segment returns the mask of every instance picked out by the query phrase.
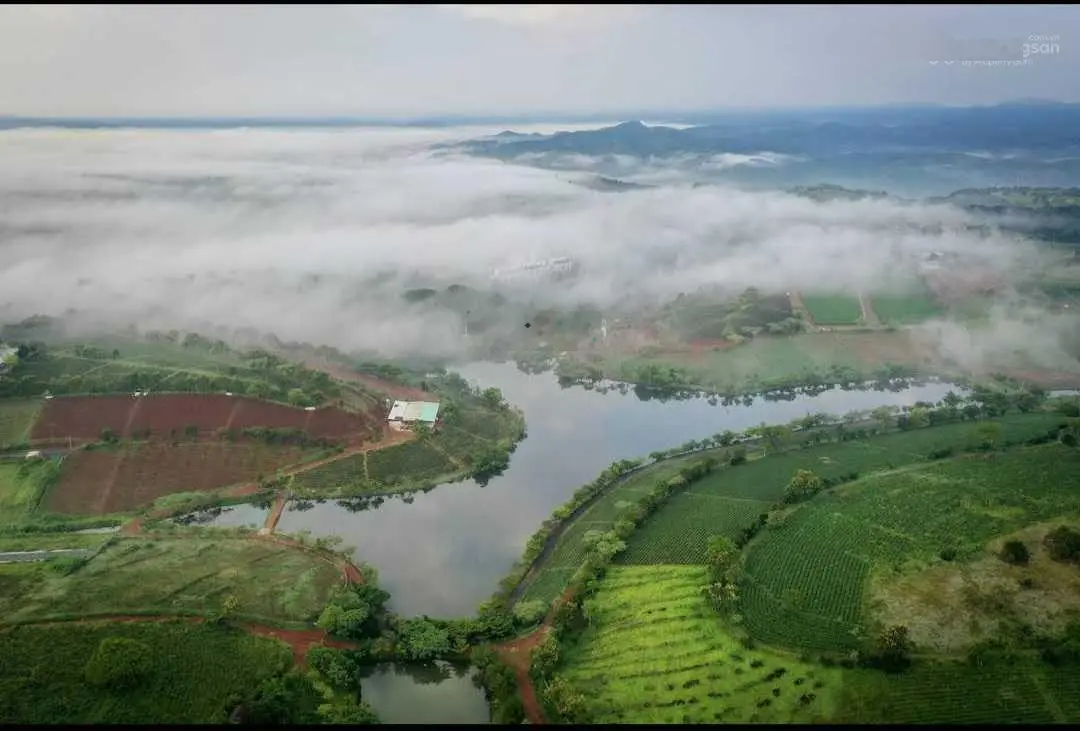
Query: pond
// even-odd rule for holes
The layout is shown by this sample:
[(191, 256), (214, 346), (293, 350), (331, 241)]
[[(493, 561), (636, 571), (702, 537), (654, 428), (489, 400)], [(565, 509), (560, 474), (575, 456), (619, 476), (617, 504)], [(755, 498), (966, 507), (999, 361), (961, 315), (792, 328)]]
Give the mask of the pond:
[(762, 423), (785, 422), (816, 411), (837, 414), (889, 404), (900, 405), (939, 400), (949, 391), (965, 392), (949, 383), (933, 382), (892, 391), (848, 391), (833, 389), (816, 396), (799, 396), (787, 401), (754, 400), (749, 405), (713, 406), (704, 399), (663, 402), (615, 392), (604, 394), (579, 388), (561, 388), (552, 373), (526, 375), (513, 364), (479, 363), (455, 369), (473, 384), (499, 387), (507, 399), (526, 413), (528, 435), (512, 456), (508, 470), (482, 487), (471, 480), (404, 497), (387, 498), (371, 509), (347, 509), (335, 501), (286, 508), (277, 529), (290, 534), (306, 528), (314, 535), (341, 535), (346, 545), (356, 547), (356, 559), (376, 567), (382, 585), (392, 594), (391, 609), (403, 615), (468, 616), (495, 591), (500, 580), (519, 557), (528, 538), (550, 514), (576, 490), (616, 459), (634, 458), (727, 429), (739, 430)]
[(223, 528), (237, 528), (244, 527), (256, 529), (263, 527), (270, 512), (270, 508), (258, 506), (254, 504), (239, 504), (206, 509), (186, 514), (171, 521), (184, 525), (192, 525), (209, 526)]
[(361, 682), (362, 699), (373, 707), (383, 724), (489, 724), (488, 705), (483, 692), (473, 681), (474, 671), (467, 666), (438, 661), (430, 664), (400, 663), (385, 663), (375, 666)]

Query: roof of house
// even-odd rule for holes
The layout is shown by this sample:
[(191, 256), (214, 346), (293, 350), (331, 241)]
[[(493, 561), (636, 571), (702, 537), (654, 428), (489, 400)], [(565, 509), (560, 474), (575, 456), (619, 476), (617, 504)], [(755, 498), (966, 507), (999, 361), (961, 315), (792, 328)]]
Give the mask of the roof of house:
[(391, 421), (399, 420), (407, 422), (415, 421), (432, 422), (436, 421), (440, 405), (438, 402), (415, 402), (395, 401), (388, 416)]

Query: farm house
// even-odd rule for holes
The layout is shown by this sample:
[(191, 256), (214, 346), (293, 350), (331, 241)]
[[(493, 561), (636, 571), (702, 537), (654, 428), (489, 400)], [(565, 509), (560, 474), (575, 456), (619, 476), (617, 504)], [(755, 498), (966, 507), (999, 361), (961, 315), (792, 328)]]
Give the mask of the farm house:
[(388, 416), (388, 422), (390, 427), (396, 430), (404, 430), (410, 428), (415, 424), (422, 423), (432, 428), (436, 425), (440, 403), (434, 402), (416, 402), (394, 401)]

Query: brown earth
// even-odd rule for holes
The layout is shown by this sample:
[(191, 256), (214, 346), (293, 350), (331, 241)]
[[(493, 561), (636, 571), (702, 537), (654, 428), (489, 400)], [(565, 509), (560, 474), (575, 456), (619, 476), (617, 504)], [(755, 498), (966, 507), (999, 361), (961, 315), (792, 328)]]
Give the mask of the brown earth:
[(375, 412), (356, 414), (332, 407), (307, 410), (249, 398), (219, 394), (161, 394), (146, 396), (77, 396), (52, 398), (46, 402), (31, 432), (31, 440), (75, 439), (82, 441), (97, 441), (106, 428), (123, 438), (149, 430), (151, 437), (166, 438), (193, 425), (204, 436), (226, 426), (236, 430), (258, 427), (279, 429), (294, 428), (304, 431), (309, 437), (362, 442), (383, 423), (383, 414)]
[(130, 511), (164, 496), (180, 492), (204, 492), (239, 483), (248, 484), (261, 475), (271, 475), (285, 466), (297, 463), (304, 453), (300, 449), (252, 443), (194, 442), (174, 445), (153, 441), (91, 451), (76, 451), (66, 458), (59, 482), (48, 493), (47, 504), (50, 511), (69, 514), (105, 514)]

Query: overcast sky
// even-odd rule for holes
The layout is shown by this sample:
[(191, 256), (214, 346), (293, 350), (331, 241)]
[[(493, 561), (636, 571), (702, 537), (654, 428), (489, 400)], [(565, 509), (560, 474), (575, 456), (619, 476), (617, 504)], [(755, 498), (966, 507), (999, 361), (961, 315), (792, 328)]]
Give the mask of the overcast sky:
[[(654, 109), (712, 109), (736, 106), (786, 106), (904, 102), (987, 103), (1030, 96), (1080, 102), (1080, 63), (1080, 9), (1068, 6), (508, 6), (450, 5), (416, 6), (0, 6), (0, 115), (380, 115), (601, 112)], [(1020, 61), (1030, 35), (1058, 37), (1022, 65), (964, 66), (961, 61)]]

